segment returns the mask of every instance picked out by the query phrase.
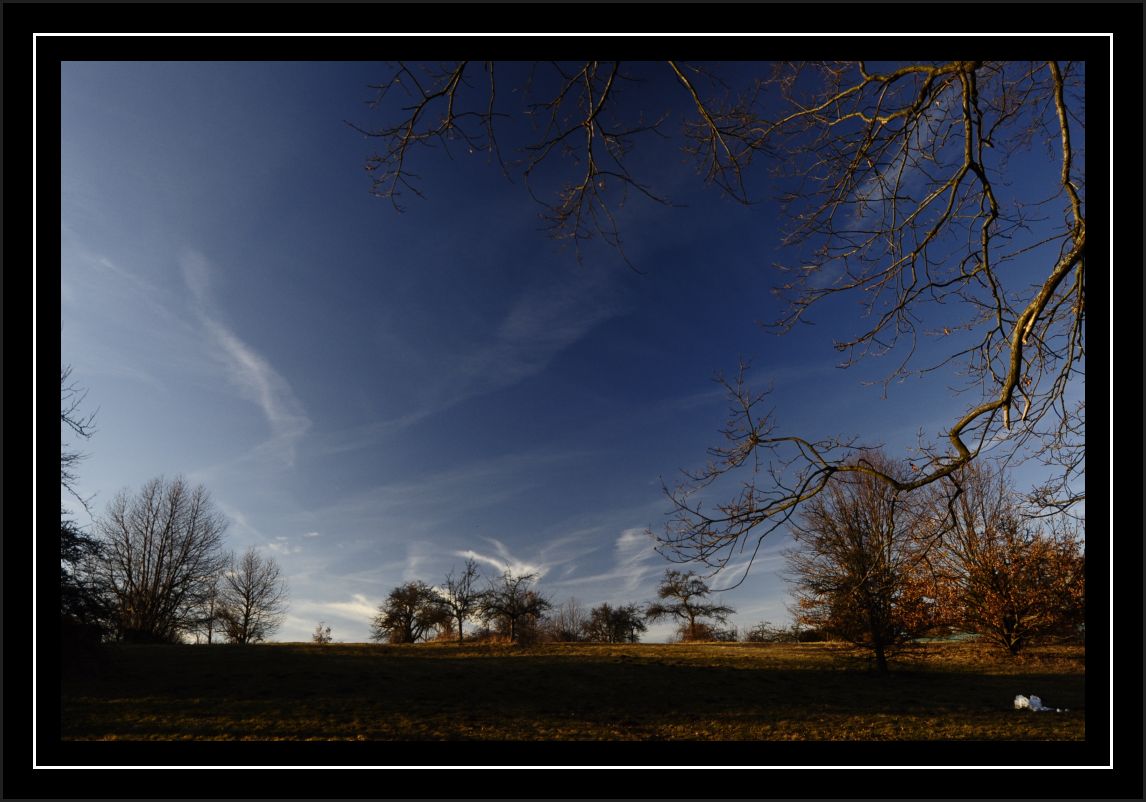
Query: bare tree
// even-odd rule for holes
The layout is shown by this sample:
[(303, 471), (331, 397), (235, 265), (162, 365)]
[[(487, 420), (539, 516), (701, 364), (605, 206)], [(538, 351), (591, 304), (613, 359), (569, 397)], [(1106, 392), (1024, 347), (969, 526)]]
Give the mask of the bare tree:
[(196, 624), (216, 578), (227, 562), (221, 550), (227, 520), (218, 512), (203, 485), (191, 487), (181, 476), (169, 481), (161, 477), (147, 482), (135, 495), (121, 490), (96, 525), (105, 546), (99, 570), (114, 600), (117, 635), (128, 640), (175, 641)]
[(453, 620), (457, 626), (456, 630), (458, 642), (462, 642), (464, 637), (463, 630), (465, 620), (476, 614), (479, 610), (482, 592), (476, 587), (479, 576), (478, 566), (474, 558), (467, 558), (460, 575), (455, 575), (453, 571), (447, 574), (445, 586), (440, 593), (443, 605), (448, 609)]
[[(923, 440), (912, 473), (895, 477), (857, 458), (867, 447), (854, 439), (807, 438), (781, 433), (772, 412), (761, 407), (765, 394), (748, 390), (743, 374), (725, 383), (733, 403), (724, 446), (712, 450), (714, 460), (670, 493), (678, 512), (663, 541), (669, 554), (720, 566), (753, 529), (759, 539), (790, 519), (795, 509), (845, 473), (866, 473), (900, 492), (917, 489), (955, 472), (978, 457), (986, 446), (1013, 461), (1037, 457), (1058, 470), (1053, 480), (1035, 493), (1042, 504), (1064, 509), (1083, 500), (1084, 406), (1067, 392), (1081, 375), (1084, 360), (1085, 228), (1081, 166), (1071, 141), (1082, 105), (1082, 64), (1017, 64), (956, 61), (946, 64), (916, 64), (874, 73), (863, 64), (781, 65), (774, 82), (791, 111), (757, 127), (746, 145), (768, 143), (785, 154), (792, 230), (788, 242), (802, 265), (781, 288), (790, 305), (779, 326), (783, 332), (808, 317), (821, 301), (845, 293), (861, 298), (863, 329), (837, 346), (851, 364), (864, 357), (896, 353), (902, 356), (884, 384), (945, 369), (964, 373), (963, 391), (976, 396), (938, 441)], [(1056, 170), (1046, 182), (1027, 180), (1007, 187), (1011, 160), (1023, 160), (1037, 143), (1057, 151)], [(696, 492), (730, 471), (748, 474), (740, 495), (710, 513), (703, 509)], [(921, 367), (912, 365), (922, 337), (944, 341), (946, 356)], [(1017, 271), (1012, 262), (1042, 267)]]
[(589, 619), (584, 608), (576, 598), (572, 597), (550, 611), (544, 618), (542, 622), (542, 634), (545, 639), (555, 642), (578, 642), (584, 640)]
[(936, 560), (943, 583), (943, 599), (953, 626), (980, 634), (1015, 656), (1036, 639), (1077, 637), (1083, 620), (1085, 601), (1085, 561), (1081, 538), (1073, 521), (1069, 517), (1035, 518), (1024, 513), (1020, 498), (1002, 473), (985, 464), (971, 465), (948, 478), (948, 494), (939, 496), (935, 518), (944, 529), (944, 546)]
[[(632, 148), (665, 131), (672, 100), (650, 111), (644, 98), (672, 98), (657, 85), (657, 74), (678, 92), (682, 140), (706, 179), (739, 202), (753, 202), (747, 178), (758, 159), (774, 167), (790, 225), (778, 291), (788, 304), (775, 329), (785, 333), (840, 295), (860, 304), (855, 332), (835, 345), (850, 365), (868, 356), (887, 356), (894, 362), (883, 386), (911, 376), (960, 376), (968, 403), (943, 431), (921, 438), (914, 472), (901, 476), (884, 473), (857, 458), (874, 445), (856, 438), (787, 432), (741, 374), (724, 382), (733, 405), (723, 445), (712, 449), (710, 463), (666, 490), (676, 510), (659, 546), (670, 559), (724, 567), (736, 549), (757, 550), (764, 536), (790, 521), (798, 508), (845, 474), (864, 473), (901, 492), (924, 487), (976, 460), (987, 446), (1012, 460), (1038, 459), (1050, 466), (1050, 479), (1031, 494), (1044, 507), (1067, 511), (1083, 500), (1085, 407), (1078, 390), (1084, 367), (1086, 226), (1083, 166), (1084, 62), (1021, 63), (956, 60), (874, 67), (863, 62), (783, 63), (722, 71), (684, 62), (644, 65), (597, 62), (536, 64), (524, 77), (490, 62), (421, 66), (399, 63), (377, 88), (387, 123), (358, 129), (381, 142), (368, 164), (375, 193), (395, 201), (403, 191), (416, 191), (411, 165), (421, 146), (439, 145), (489, 153), (509, 172), (495, 133), (510, 126), (516, 113), (541, 123), (515, 163), (528, 184), (549, 159), (568, 166), (573, 175), (555, 193), (535, 192), (555, 235), (579, 242), (595, 235), (622, 249), (615, 211), (632, 191), (662, 204), (668, 200), (630, 170)], [(730, 472), (741, 477), (741, 490), (727, 502), (705, 507), (705, 489)], [(923, 340), (939, 340), (941, 356), (920, 364)], [(505, 74), (520, 82), (520, 92), (496, 91)], [(395, 93), (406, 92), (407, 106), (391, 105)]]
[(325, 625), (324, 621), (320, 621), (312, 635), (312, 642), (320, 644), (328, 644), (332, 641), (331, 626)]
[(755, 643), (782, 643), (786, 642), (799, 643), (803, 632), (798, 621), (788, 626), (775, 625), (768, 621), (761, 621), (747, 630), (743, 637), (744, 642)]
[(107, 585), (97, 567), (103, 555), (103, 544), (100, 540), (85, 532), (70, 518), (61, 513), (60, 553), (60, 608), (61, 622), (73, 631), (77, 628), (93, 633), (101, 639), (111, 634), (112, 628), (111, 624), (112, 612)]
[(431, 587), (420, 580), (406, 583), (393, 589), (386, 600), (381, 604), (372, 622), (372, 639), (394, 643), (415, 643), (422, 640), (442, 622), (450, 619), (450, 612), (442, 606), (440, 595)]
[(679, 621), (679, 634), (682, 640), (688, 641), (716, 639), (717, 629), (701, 619), (709, 619), (720, 624), (726, 623), (728, 619), (735, 611), (732, 607), (707, 601), (712, 591), (706, 580), (692, 571), (684, 572), (674, 569), (668, 569), (657, 591), (657, 596), (661, 601), (649, 604), (644, 612), (648, 621), (657, 621), (669, 618)]
[(248, 644), (263, 641), (277, 630), (286, 613), (287, 587), (279, 566), (273, 558), (261, 556), (253, 546), (240, 557), (231, 556), (229, 565), (219, 578), (218, 613), (228, 640), (235, 643)]
[(209, 645), (214, 643), (215, 634), (224, 629), (223, 611), (220, 601), (220, 586), (223, 576), (219, 575), (207, 591), (197, 617), (190, 628), (190, 632), (197, 643), (204, 641)]
[(491, 624), (512, 642), (529, 640), (533, 634), (539, 619), (552, 607), (552, 603), (532, 587), (536, 577), (534, 573), (514, 574), (507, 569), (495, 583), (491, 581), (482, 598), (479, 614), (484, 622)]
[[(366, 161), (373, 193), (402, 210), (399, 200), (406, 192), (422, 196), (410, 166), (414, 150), (436, 146), (486, 154), (497, 161), (506, 175), (516, 169), (532, 195), (541, 204), (547, 225), (554, 237), (572, 240), (579, 252), (581, 242), (600, 235), (623, 255), (623, 244), (614, 211), (632, 192), (664, 205), (669, 202), (632, 174), (625, 158), (637, 137), (657, 133), (668, 114), (649, 119), (641, 112), (623, 114), (625, 107), (617, 102), (621, 86), (635, 79), (618, 63), (592, 61), (569, 65), (553, 62), (539, 63), (516, 77), (523, 82), (523, 113), (541, 126), (535, 138), (523, 147), (520, 157), (512, 166), (503, 159), (494, 126), (512, 116), (496, 109), (498, 65), (492, 62), (425, 65), (394, 63), (384, 81), (372, 87), (378, 94), (372, 106), (388, 108), (395, 97), (401, 106), (396, 120), (377, 127), (351, 126), (366, 136), (380, 140), (380, 148)], [(546, 171), (540, 168), (553, 156), (575, 166), (575, 177), (555, 189), (556, 199), (550, 199), (550, 189), (536, 189)]]
[[(889, 658), (908, 647), (915, 639), (934, 630), (939, 621), (937, 599), (926, 559), (935, 540), (921, 524), (921, 514), (907, 505), (903, 494), (870, 473), (849, 473), (806, 504), (795, 532), (798, 547), (787, 555), (799, 623), (830, 633), (872, 653), (879, 671), (887, 672)], [(865, 457), (880, 473), (894, 476), (899, 473), (891, 461), (877, 453)]]
[[(96, 412), (84, 414), (81, 409), (87, 395), (86, 391), (70, 380), (72, 370), (70, 366), (66, 366), (61, 369), (61, 422), (68, 431), (84, 439), (90, 438), (95, 432), (94, 424)], [(79, 494), (76, 483), (78, 479), (77, 472), (78, 464), (85, 458), (82, 453), (62, 443), (61, 450), (61, 486), (90, 513), (90, 498), (86, 499)]]
[[(67, 631), (75, 633), (79, 628), (101, 639), (110, 634), (110, 605), (107, 585), (96, 568), (102, 556), (103, 544), (90, 534), (61, 508), (60, 539), (60, 615)], [(84, 415), (81, 409), (87, 393), (70, 381), (71, 369), (69, 365), (61, 369), (61, 422), (67, 431), (86, 439), (94, 434), (95, 411)], [(81, 497), (77, 488), (77, 466), (85, 455), (66, 444), (61, 437), (61, 486), (90, 513), (90, 498)]]

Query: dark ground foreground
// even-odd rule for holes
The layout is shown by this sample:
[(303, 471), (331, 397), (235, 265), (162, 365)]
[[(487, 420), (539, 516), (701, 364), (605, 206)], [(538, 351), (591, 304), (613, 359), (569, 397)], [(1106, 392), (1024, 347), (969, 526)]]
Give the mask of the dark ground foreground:
[[(668, 739), (703, 740), (1084, 740), (1084, 653), (1082, 647), (1041, 647), (1016, 661), (976, 644), (930, 645), (921, 657), (898, 664), (884, 677), (829, 645), (669, 644), (606, 645), (568, 644), (522, 647), (421, 644), (412, 646), (273, 644), (256, 646), (106, 646), (96, 663), (69, 666), (62, 684), (62, 736), (68, 740), (412, 740), (435, 739), (555, 740)], [(1012, 708), (1015, 694), (1034, 695), (1067, 713), (1036, 713)]]

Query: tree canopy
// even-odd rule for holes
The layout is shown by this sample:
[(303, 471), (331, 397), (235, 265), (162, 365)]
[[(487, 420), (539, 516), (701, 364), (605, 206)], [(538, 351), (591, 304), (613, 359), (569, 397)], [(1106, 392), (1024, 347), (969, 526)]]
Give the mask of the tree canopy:
[(193, 486), (180, 476), (170, 480), (160, 477), (145, 483), (136, 494), (123, 490), (111, 501), (96, 527), (105, 543), (98, 570), (100, 579), (111, 592), (119, 637), (131, 640), (154, 641), (178, 641), (183, 634), (196, 626), (213, 592), (217, 578), (228, 561), (222, 550), (222, 540), (227, 524), (203, 485)]
[(702, 619), (710, 619), (716, 623), (725, 623), (735, 611), (732, 607), (711, 602), (709, 598), (712, 591), (707, 582), (693, 571), (683, 572), (668, 568), (657, 590), (658, 601), (646, 606), (645, 617), (652, 622), (668, 618), (677, 620), (679, 626), (679, 633), (683, 640), (712, 640), (716, 633), (712, 625)]
[(379, 606), (378, 611), (372, 622), (372, 639), (397, 644), (415, 643), (426, 638), (436, 627), (450, 621), (450, 611), (442, 605), (440, 596), (433, 588), (420, 580), (405, 583), (393, 589), (385, 601)]

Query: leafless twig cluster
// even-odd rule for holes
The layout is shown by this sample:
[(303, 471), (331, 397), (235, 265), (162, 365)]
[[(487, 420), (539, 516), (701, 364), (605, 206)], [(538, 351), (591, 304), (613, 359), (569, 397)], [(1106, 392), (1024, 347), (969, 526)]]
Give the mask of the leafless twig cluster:
[[(874, 444), (851, 438), (797, 436), (783, 432), (743, 373), (724, 382), (733, 405), (723, 445), (710, 450), (710, 464), (667, 490), (675, 511), (660, 547), (670, 558), (724, 567), (733, 553), (758, 544), (841, 472), (870, 474), (899, 491), (910, 491), (951, 475), (986, 452), (1005, 460), (1039, 459), (1054, 468), (1053, 478), (1031, 496), (1037, 506), (1067, 511), (1083, 500), (1085, 409), (1078, 387), (1084, 374), (1086, 232), (1083, 152), (1084, 70), (1082, 63), (956, 61), (875, 66), (860, 62), (779, 63), (762, 69), (744, 89), (730, 87), (745, 76), (671, 60), (658, 69), (685, 111), (680, 133), (702, 176), (739, 202), (753, 202), (748, 170), (760, 157), (771, 166), (791, 225), (784, 243), (797, 260), (784, 266), (777, 292), (787, 303), (776, 330), (788, 332), (833, 298), (844, 296), (860, 303), (857, 331), (836, 345), (848, 364), (870, 357), (894, 357), (883, 386), (914, 376), (957, 373), (970, 402), (936, 441), (924, 439), (908, 476), (891, 475), (862, 457)], [(668, 135), (670, 94), (654, 92), (649, 66), (590, 61), (538, 64), (510, 95), (535, 126), (516, 165), (542, 206), (553, 235), (579, 242), (597, 235), (624, 253), (616, 213), (631, 190), (663, 204), (670, 202), (629, 169), (630, 155), (642, 134)], [(376, 194), (394, 200), (415, 185), (409, 162), (415, 146), (460, 144), (492, 155), (507, 173), (494, 127), (507, 121), (492, 62), (416, 68), (401, 62), (378, 88), (382, 98), (401, 87), (411, 99), (396, 123), (362, 131), (382, 143), (368, 163)], [(733, 472), (744, 479), (731, 501), (706, 508), (705, 491)], [(572, 165), (573, 176), (554, 196), (535, 189), (563, 165)]]

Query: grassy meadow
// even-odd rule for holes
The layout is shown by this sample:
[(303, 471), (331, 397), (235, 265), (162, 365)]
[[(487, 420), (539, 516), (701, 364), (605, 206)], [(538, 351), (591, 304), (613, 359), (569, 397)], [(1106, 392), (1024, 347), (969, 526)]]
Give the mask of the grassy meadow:
[[(98, 661), (69, 667), (62, 680), (62, 736), (68, 740), (720, 740), (1084, 740), (1084, 654), (1081, 647), (1041, 647), (1015, 661), (974, 643), (928, 645), (919, 657), (897, 664), (883, 677), (831, 645), (677, 644), (551, 644), (529, 647), (435, 644), (404, 646), (361, 644), (272, 644), (252, 646), (104, 646)], [(1040, 695), (1046, 704), (1070, 709), (1065, 714), (1013, 710), (1018, 693)]]

